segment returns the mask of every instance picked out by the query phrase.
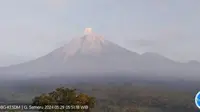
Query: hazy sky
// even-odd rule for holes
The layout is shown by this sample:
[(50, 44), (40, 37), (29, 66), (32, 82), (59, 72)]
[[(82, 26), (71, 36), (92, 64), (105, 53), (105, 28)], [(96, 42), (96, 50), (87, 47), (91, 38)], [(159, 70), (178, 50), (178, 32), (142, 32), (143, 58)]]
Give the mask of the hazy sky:
[(75, 37), (82, 35), (85, 27), (92, 27), (94, 31), (105, 36), (105, 38), (121, 45), (134, 51), (141, 52), (157, 52), (168, 57), (178, 60), (194, 60), (192, 59), (200, 60), (200, 48), (198, 44), (200, 43), (200, 0), (0, 0), (0, 54), (5, 53), (14, 54), (19, 56), (38, 57), (49, 52)]

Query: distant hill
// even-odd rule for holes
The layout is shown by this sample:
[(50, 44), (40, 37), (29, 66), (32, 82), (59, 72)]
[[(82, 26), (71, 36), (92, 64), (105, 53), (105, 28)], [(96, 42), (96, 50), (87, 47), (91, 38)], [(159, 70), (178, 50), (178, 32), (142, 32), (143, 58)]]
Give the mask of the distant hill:
[(19, 56), (11, 54), (6, 53), (2, 52), (4, 53), (0, 52), (0, 67), (4, 67), (7, 66), (19, 64), (25, 62), (26, 62), (32, 59), (31, 57), (27, 57)]

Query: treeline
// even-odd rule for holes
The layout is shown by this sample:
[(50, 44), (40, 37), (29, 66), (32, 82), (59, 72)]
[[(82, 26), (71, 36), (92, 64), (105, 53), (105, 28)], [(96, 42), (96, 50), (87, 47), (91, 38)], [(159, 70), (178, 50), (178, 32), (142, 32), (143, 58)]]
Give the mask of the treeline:
[[(63, 85), (65, 87), (60, 87), (56, 89), (53, 87), (49, 87), (49, 91), (44, 89), (48, 87), (46, 85), (41, 85), (40, 87), (31, 85), (32, 88), (34, 88), (33, 90), (29, 88), (25, 89), (21, 88), (26, 93), (19, 93), (26, 97), (30, 99), (33, 96), (27, 96), (35, 92), (39, 91), (40, 94), (34, 96), (33, 105), (46, 105), (50, 104), (63, 105), (88, 105), (89, 110), (85, 110), (86, 112), (90, 111), (91, 112), (194, 112), (199, 111), (194, 104), (194, 97), (197, 90), (185, 90), (173, 89), (166, 87), (162, 85), (136, 84), (128, 83), (124, 84), (120, 83), (106, 83), (102, 84), (88, 83), (81, 83), (77, 84), (69, 85), (71, 84)], [(72, 111), (80, 112), (84, 110), (70, 110)], [(68, 88), (77, 88), (75, 89), (70, 89)], [(41, 92), (44, 93), (46, 94), (41, 94)], [(52, 91), (53, 88), (55, 89)]]

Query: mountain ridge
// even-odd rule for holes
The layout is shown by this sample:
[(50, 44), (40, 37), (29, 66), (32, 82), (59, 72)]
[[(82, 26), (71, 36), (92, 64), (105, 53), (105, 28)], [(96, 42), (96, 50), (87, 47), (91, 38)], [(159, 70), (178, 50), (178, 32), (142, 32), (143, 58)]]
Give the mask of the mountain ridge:
[(192, 64), (192, 66), (187, 63), (182, 64), (172, 60), (160, 55), (153, 53), (148, 53), (140, 54), (131, 51), (107, 40), (106, 40), (101, 36), (94, 34), (89, 33), (79, 38), (73, 39), (67, 44), (61, 47), (54, 50), (46, 55), (34, 60), (20, 64), (7, 67), (0, 67), (0, 74), (43, 74), (41, 73), (48, 74), (58, 74), (62, 73), (66, 74), (73, 73), (77, 73), (81, 74), (92, 72), (97, 73), (112, 72), (116, 72), (121, 71), (133, 73), (145, 73), (168, 74), (166, 73), (176, 74), (180, 73), (187, 74), (190, 72), (195, 74), (200, 73), (200, 64)]

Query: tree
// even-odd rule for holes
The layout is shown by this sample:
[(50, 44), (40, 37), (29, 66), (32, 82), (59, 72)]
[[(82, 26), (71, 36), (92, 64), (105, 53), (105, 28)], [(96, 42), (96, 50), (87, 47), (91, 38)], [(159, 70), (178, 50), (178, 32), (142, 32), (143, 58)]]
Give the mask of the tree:
[(43, 94), (39, 96), (36, 96), (33, 100), (33, 106), (40, 106), (44, 108), (39, 109), (39, 111), (46, 112), (58, 112), (62, 111), (67, 112), (72, 112), (76, 111), (81, 112), (90, 112), (91, 109), (94, 108), (95, 104), (95, 98), (82, 93), (78, 94), (75, 89), (71, 89), (62, 87), (60, 88), (58, 88), (54, 91), (47, 94)]

